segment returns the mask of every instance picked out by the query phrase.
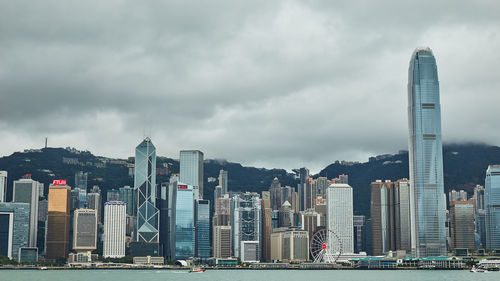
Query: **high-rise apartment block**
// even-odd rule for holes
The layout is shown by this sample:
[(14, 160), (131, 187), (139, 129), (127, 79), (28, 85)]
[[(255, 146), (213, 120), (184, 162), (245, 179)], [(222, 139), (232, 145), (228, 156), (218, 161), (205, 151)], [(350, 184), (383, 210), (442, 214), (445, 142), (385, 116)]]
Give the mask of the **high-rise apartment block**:
[(500, 249), (500, 165), (490, 165), (487, 170), (486, 174), (485, 185), (485, 192), (484, 196), (486, 213), (486, 248), (491, 249)]
[(61, 257), (67, 257), (69, 252), (70, 213), (71, 205), (70, 194), (71, 188), (65, 184), (65, 181), (54, 181), (54, 183), (49, 186), (48, 212), (48, 216), (46, 228), (46, 242), (45, 246), (47, 259), (55, 259)]
[(37, 247), (38, 219), (39, 188), (42, 184), (29, 178), (24, 178), (13, 182), (13, 202), (22, 203), (26, 203), (30, 204), (30, 214), (29, 237), (29, 247)]
[(204, 155), (202, 151), (196, 150), (181, 150), (180, 153), (180, 182), (189, 185), (196, 187), (199, 191), (199, 199), (203, 199), (203, 195), (204, 189), (203, 190), (204, 182), (204, 171), (203, 167)]
[(415, 50), (411, 58), (409, 69), (408, 94), (409, 148), (410, 201), (411, 227), (411, 236), (412, 250), (416, 257), (437, 256), (446, 255), (445, 208), (445, 204), (443, 196), (444, 191), (442, 146), (441, 133), (441, 120), (438, 73), (435, 57), (429, 48)]
[(220, 170), (219, 177), (219, 185), (220, 187), (221, 185), (223, 194), (228, 194), (228, 171), (222, 170)]
[(104, 219), (103, 252), (103, 256), (107, 258), (119, 258), (125, 256), (126, 236), (126, 203), (119, 201), (111, 201), (105, 203), (104, 208)]

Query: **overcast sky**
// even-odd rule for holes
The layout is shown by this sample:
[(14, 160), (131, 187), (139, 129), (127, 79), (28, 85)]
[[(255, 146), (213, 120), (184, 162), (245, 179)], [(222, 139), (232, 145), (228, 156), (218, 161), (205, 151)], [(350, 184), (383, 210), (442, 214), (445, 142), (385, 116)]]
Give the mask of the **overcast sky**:
[(29, 148), (42, 148), (46, 135), (50, 147), (73, 147), (99, 155), (123, 158), (134, 155), (134, 149), (146, 133), (151, 136), (158, 155), (177, 158), (180, 149), (201, 149), (207, 158), (222, 158), (260, 167), (292, 168), (306, 166), (315, 172), (336, 160), (366, 161), (370, 156), (407, 149), (407, 74), (410, 57), (415, 47), (428, 46), (432, 48), (437, 60), (441, 92), (443, 140), (447, 142), (476, 141), (500, 146), (500, 1), (426, 1), (192, 1), (0, 1), (0, 156)]

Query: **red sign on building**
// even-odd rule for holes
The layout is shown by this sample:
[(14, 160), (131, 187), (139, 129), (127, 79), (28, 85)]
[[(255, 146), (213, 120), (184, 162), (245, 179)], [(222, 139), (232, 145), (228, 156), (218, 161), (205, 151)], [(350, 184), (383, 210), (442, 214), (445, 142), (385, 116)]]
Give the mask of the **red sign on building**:
[(186, 189), (189, 187), (186, 185), (178, 185), (178, 189)]
[(52, 186), (53, 185), (66, 185), (66, 180), (53, 180)]

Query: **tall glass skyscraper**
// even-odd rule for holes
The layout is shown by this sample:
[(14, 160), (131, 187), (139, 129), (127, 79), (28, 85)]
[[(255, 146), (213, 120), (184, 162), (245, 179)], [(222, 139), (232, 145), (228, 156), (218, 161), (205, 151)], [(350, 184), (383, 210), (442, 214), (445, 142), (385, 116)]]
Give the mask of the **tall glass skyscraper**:
[(195, 256), (195, 230), (194, 225), (195, 206), (193, 186), (178, 182), (177, 186), (175, 218), (175, 259), (187, 259)]
[(196, 150), (181, 150), (180, 153), (180, 182), (197, 187), (199, 190), (199, 199), (203, 199), (203, 193), (204, 177), (203, 179), (204, 171), (203, 167), (204, 155), (202, 151)]
[(195, 240), (196, 257), (201, 258), (211, 258), (210, 237), (210, 200), (196, 200), (195, 203)]
[(135, 163), (134, 186), (137, 192), (137, 242), (159, 242), (159, 211), (156, 207), (156, 155), (155, 148), (150, 139), (151, 138), (146, 138), (136, 147), (135, 158)]
[(442, 150), (440, 102), (439, 95), (439, 85), (436, 61), (430, 48), (416, 49), (412, 56), (409, 67), (408, 98), (409, 146), (410, 203), (411, 223), (411, 234), (412, 252), (418, 257), (446, 255), (445, 211)]
[(486, 247), (489, 249), (500, 249), (500, 165), (490, 165), (487, 170), (486, 174), (485, 185), (485, 192), (484, 197), (486, 213)]

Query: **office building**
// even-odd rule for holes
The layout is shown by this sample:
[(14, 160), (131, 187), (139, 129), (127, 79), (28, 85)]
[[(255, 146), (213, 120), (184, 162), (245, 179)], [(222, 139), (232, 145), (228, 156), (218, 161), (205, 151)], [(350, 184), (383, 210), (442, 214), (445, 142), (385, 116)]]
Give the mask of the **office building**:
[(215, 225), (229, 225), (230, 223), (230, 214), (231, 210), (230, 209), (231, 199), (230, 199), (228, 194), (225, 194), (224, 197), (217, 198), (215, 202), (215, 211), (213, 219)]
[(29, 247), (37, 247), (38, 219), (39, 190), (40, 183), (29, 178), (23, 178), (19, 180), (13, 182), (13, 202), (20, 203), (26, 203), (30, 204), (30, 212), (29, 235)]
[(84, 209), (82, 208), (87, 208), (87, 201), (88, 177), (88, 173), (81, 171), (75, 173), (75, 184), (74, 189), (79, 191), (78, 198), (79, 208)]
[(331, 183), (326, 177), (320, 177), (314, 180), (313, 179), (312, 189), (313, 189), (312, 193), (314, 201), (318, 196), (320, 196), (324, 198), (326, 197), (326, 191), (328, 187)]
[(283, 230), (278, 230), (271, 235), (272, 246), (271, 253), (271, 259), (290, 263), (298, 263), (305, 262), (309, 260), (309, 237), (308, 232), (303, 230), (289, 229), (284, 228)]
[(285, 201), (282, 205), (279, 211), (279, 227), (290, 227), (295, 225), (295, 221), (294, 220), (295, 218), (293, 210), (291, 208), (291, 204), (287, 201)]
[(410, 188), (408, 179), (404, 178), (399, 180), (395, 182), (395, 190), (397, 191), (399, 208), (396, 208), (398, 216), (396, 220), (398, 221), (397, 231), (398, 237), (396, 246), (401, 250), (411, 251), (411, 226), (410, 219), (411, 221), (410, 206)]
[(225, 225), (214, 225), (213, 230), (213, 246), (214, 252), (213, 256), (217, 259), (223, 259), (231, 257), (231, 226)]
[(180, 182), (189, 185), (196, 187), (199, 191), (199, 199), (203, 199), (204, 173), (203, 165), (204, 157), (203, 152), (196, 150), (181, 150), (180, 153)]
[(483, 186), (477, 185), (474, 189), (474, 194), (475, 218), (475, 225), (477, 241), (477, 248), (486, 248), (486, 214), (485, 207), (484, 194), (485, 190)]
[(60, 257), (67, 258), (69, 251), (70, 213), (71, 205), (70, 194), (71, 188), (65, 184), (65, 181), (54, 181), (54, 183), (49, 186), (48, 203), (48, 216), (46, 228), (46, 242), (45, 246), (46, 254), (46, 258), (53, 260)]
[(228, 171), (226, 171), (221, 169), (219, 175), (219, 185), (220, 187), (221, 185), (223, 194), (228, 194)]
[(187, 259), (195, 257), (195, 199), (195, 188), (191, 185), (185, 184), (177, 181), (175, 185), (177, 188), (175, 214), (175, 220), (170, 223), (175, 223), (175, 259)]
[(0, 202), (0, 255), (7, 257), (10, 259), (17, 259), (18, 257), (19, 249), (23, 247), (28, 247), (29, 241), (30, 206), (28, 203), (22, 203)]
[(354, 238), (354, 253), (366, 252), (366, 241), (365, 220), (366, 222), (365, 216), (361, 215), (354, 215), (353, 218), (354, 234), (353, 232)]
[(48, 215), (48, 201), (47, 199), (43, 199), (38, 202), (38, 221), (46, 222)]
[(277, 177), (275, 177), (272, 182), (269, 189), (271, 204), (272, 211), (273, 210), (278, 210), (281, 208), (282, 200), (282, 188), (280, 183)]
[(136, 239), (137, 242), (150, 242), (159, 243), (159, 211), (156, 207), (156, 151), (154, 146), (149, 138), (145, 138), (136, 148), (135, 153), (135, 163), (134, 186), (137, 193), (137, 227), (135, 228), (137, 232)]
[(321, 224), (321, 215), (312, 209), (304, 211), (302, 211), (300, 213), (301, 229), (307, 231), (310, 238), (313, 236), (317, 229)]
[(330, 249), (331, 254), (338, 253), (342, 249), (343, 254), (354, 253), (353, 219), (353, 194), (352, 187), (347, 184), (331, 184), (327, 190), (327, 229), (335, 233), (336, 237), (329, 233), (328, 242), (328, 249)]
[[(232, 237), (233, 252), (234, 256), (246, 261), (259, 261), (261, 256), (260, 250), (261, 240), (261, 199), (259, 198), (259, 194), (247, 192), (242, 194), (236, 195), (232, 198), (231, 205), (231, 224), (233, 232)], [(242, 248), (244, 246), (247, 248)]]
[(73, 232), (73, 250), (79, 252), (83, 252), (92, 251), (97, 249), (97, 214), (95, 210), (91, 209), (78, 209), (74, 211), (74, 216), (73, 223), (74, 221)]
[(102, 209), (101, 194), (96, 192), (90, 192), (92, 193), (87, 193), (87, 208), (90, 209), (96, 210), (96, 214), (98, 219), (98, 222), (99, 224), (102, 220)]
[(7, 183), (7, 179), (8, 173), (7, 171), (0, 171), (0, 202), (6, 202)]
[(106, 194), (106, 201), (120, 201), (120, 191), (115, 189), (111, 189), (113, 190), (108, 190)]
[(112, 201), (104, 203), (104, 215), (103, 256), (106, 258), (120, 258), (125, 256), (126, 236), (126, 203), (119, 201)]
[(450, 219), (451, 237), (451, 241), (452, 249), (471, 249), (475, 248), (475, 241), (474, 236), (475, 232), (474, 217), (474, 204), (473, 200), (464, 201), (460, 200), (461, 201), (454, 201), (450, 202)]
[(136, 206), (134, 198), (134, 189), (129, 186), (125, 186), (121, 188), (119, 188), (119, 200), (117, 201), (121, 201), (127, 203), (127, 215), (130, 216), (135, 216), (135, 206)]
[(272, 223), (272, 212), (270, 196), (270, 191), (262, 191), (261, 209), (262, 219), (262, 230), (261, 228), (262, 236), (261, 240), (262, 242), (262, 261), (271, 261), (271, 245)]
[(486, 174), (485, 185), (485, 190), (484, 197), (486, 213), (486, 248), (491, 249), (500, 249), (500, 165), (490, 165), (487, 170)]
[(218, 198), (224, 197), (223, 196), (223, 191), (222, 186), (219, 185), (215, 187), (214, 192), (214, 201)]
[(435, 58), (430, 48), (415, 50), (410, 61), (408, 89), (409, 147), (409, 159), (410, 191), (411, 235), (412, 251), (416, 257), (422, 257), (446, 255), (445, 210), (443, 172), (442, 142), (441, 137), (441, 119), (438, 76)]
[(21, 247), (20, 249), (19, 247), (18, 262), (21, 263), (28, 263), (37, 262), (38, 260), (38, 248), (36, 247)]
[(309, 177), (309, 171), (307, 168), (303, 167), (298, 170), (299, 183), (297, 189), (298, 189), (299, 207), (299, 211), (302, 211), (308, 208), (305, 207), (305, 189), (306, 181)]
[(211, 257), (210, 238), (210, 200), (196, 200), (195, 203), (195, 249), (196, 257), (206, 259)]

